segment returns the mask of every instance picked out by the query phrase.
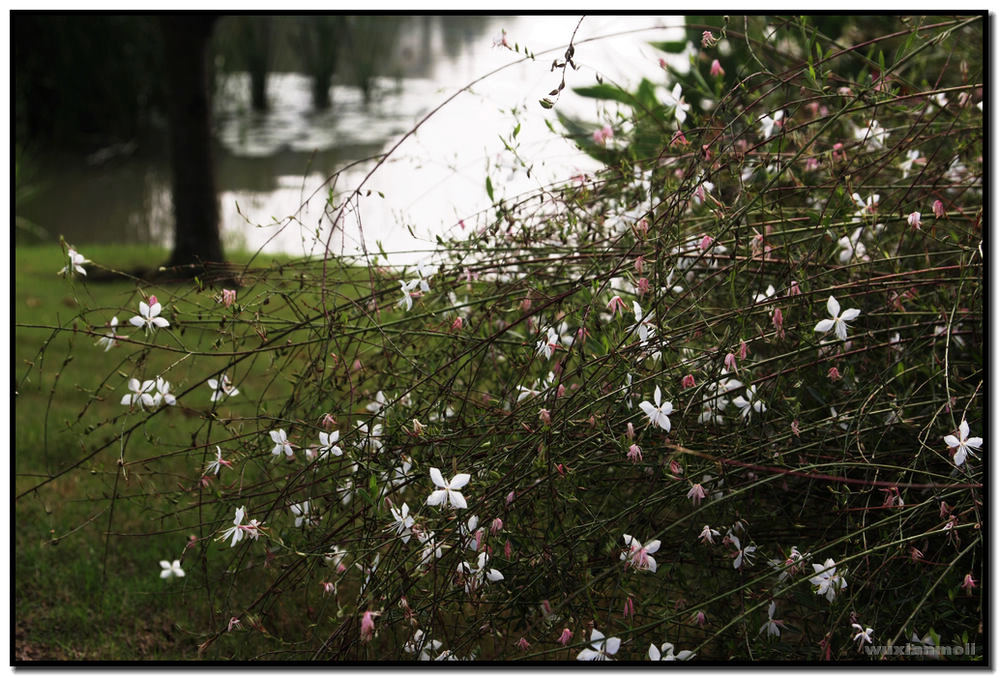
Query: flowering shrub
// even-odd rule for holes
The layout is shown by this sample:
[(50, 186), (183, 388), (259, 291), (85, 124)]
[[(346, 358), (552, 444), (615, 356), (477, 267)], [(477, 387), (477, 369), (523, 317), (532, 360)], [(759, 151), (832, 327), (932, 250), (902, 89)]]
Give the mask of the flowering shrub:
[[(634, 92), (602, 82), (577, 91), (604, 104), (597, 123), (560, 118), (570, 139), (605, 164), (603, 170), (527, 196), (498, 197), (467, 238), (441, 241), (433, 262), (418, 271), (331, 257), (242, 272), (240, 294), (198, 286), (141, 298), (131, 328), (104, 323), (127, 306), (81, 314), (94, 338), (123, 361), (96, 392), (120, 402), (117, 411), (83, 416), (90, 455), (121, 454), (114, 487), (143, 469), (142, 485), (113, 497), (147, 511), (165, 545), (164, 560), (148, 567), (205, 609), (203, 627), (193, 630), (205, 657), (359, 660), (554, 660), (853, 659), (864, 649), (933, 634), (956, 644), (981, 639), (984, 428), (982, 226), (982, 17), (911, 19), (880, 36), (826, 36), (797, 19), (769, 24), (756, 17), (706, 31), (686, 73), (667, 68), (662, 82), (643, 81)], [(169, 436), (142, 435), (162, 417), (175, 427)], [(742, 65), (720, 60), (727, 49), (745, 55)], [(70, 249), (67, 273), (88, 262)]]

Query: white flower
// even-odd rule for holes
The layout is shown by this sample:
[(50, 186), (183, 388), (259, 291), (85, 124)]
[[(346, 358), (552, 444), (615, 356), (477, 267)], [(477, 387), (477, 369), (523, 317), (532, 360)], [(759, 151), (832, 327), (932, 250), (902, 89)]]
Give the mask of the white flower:
[(471, 566), (468, 562), (461, 562), (457, 567), (459, 574), (462, 575), (464, 582), (464, 588), (467, 594), (477, 589), (486, 581), (493, 582), (504, 580), (502, 573), (495, 569), (491, 568), (487, 569), (487, 564), (490, 556), (485, 552), (481, 552), (478, 557), (476, 567)]
[(640, 344), (645, 345), (655, 334), (655, 327), (643, 319), (645, 314), (638, 302), (633, 301), (633, 311), (635, 316), (636, 324), (629, 329), (639, 336)]
[(207, 384), (213, 392), (210, 401), (215, 402), (219, 401), (228, 396), (231, 397), (239, 394), (239, 390), (233, 386), (228, 376), (224, 374), (219, 381), (213, 378), (207, 379)]
[(872, 627), (865, 628), (861, 625), (853, 622), (852, 627), (858, 631), (852, 638), (859, 643), (858, 648), (860, 652), (865, 643), (872, 644), (872, 639), (871, 635), (874, 631)]
[(674, 115), (677, 122), (678, 126), (682, 125), (687, 117), (687, 113), (690, 109), (690, 105), (685, 102), (682, 95), (681, 83), (676, 83), (670, 92), (665, 95), (664, 99), (665, 106), (674, 108)]
[(318, 522), (318, 518), (311, 515), (310, 510), (310, 504), (308, 500), (299, 504), (292, 504), (289, 508), (295, 517), (294, 522), (296, 528), (304, 525), (308, 527)]
[(595, 628), (592, 631), (590, 639), (590, 647), (581, 650), (577, 657), (577, 661), (601, 661), (610, 660), (610, 655), (617, 653), (621, 642), (619, 638), (615, 637), (605, 639), (605, 636)]
[(980, 437), (969, 437), (970, 429), (967, 421), (963, 419), (958, 430), (960, 437), (950, 434), (944, 437), (944, 442), (951, 448), (955, 449), (954, 457), (953, 459), (956, 466), (962, 466), (967, 456), (968, 455), (977, 456), (972, 450), (980, 450), (984, 440)]
[(439, 489), (431, 493), (426, 500), (426, 504), (432, 506), (442, 505), (457, 508), (467, 508), (466, 500), (458, 490), (465, 486), (471, 478), (470, 474), (462, 473), (455, 475), (449, 483), (445, 482), (438, 467), (431, 467), (430, 472), (431, 479)]
[(111, 319), (109, 326), (111, 331), (106, 335), (97, 340), (96, 344), (104, 347), (105, 352), (118, 345), (117, 339), (120, 338), (115, 333), (115, 329), (118, 324), (118, 320), (116, 316)]
[(74, 248), (70, 247), (67, 252), (69, 263), (58, 272), (58, 275), (64, 275), (68, 272), (71, 276), (77, 273), (86, 276), (86, 271), (81, 264), (92, 263), (82, 255), (77, 252)]
[(775, 112), (773, 117), (769, 115), (765, 115), (760, 119), (761, 131), (762, 136), (766, 140), (770, 137), (776, 124), (780, 127), (779, 121), (783, 118), (783, 111), (781, 110)]
[(376, 393), (375, 400), (366, 405), (366, 410), (372, 413), (376, 416), (384, 416), (384, 410), (387, 406), (387, 400), (383, 392), (381, 390)]
[(434, 538), (434, 532), (430, 532), (422, 531), (417, 535), (422, 545), (421, 559), (418, 566), (429, 565), (432, 559), (440, 559), (442, 556), (442, 547)]
[(691, 659), (696, 655), (692, 652), (687, 650), (681, 651), (676, 655), (674, 655), (674, 647), (672, 643), (666, 642), (661, 645), (660, 649), (657, 649), (655, 645), (651, 644), (648, 651), (648, 656), (651, 661), (685, 661)]
[(846, 236), (839, 238), (838, 245), (841, 249), (838, 255), (838, 259), (843, 264), (847, 264), (855, 259), (863, 260), (866, 259), (866, 248), (864, 244), (861, 240), (863, 229), (864, 228), (860, 227), (855, 230), (851, 236)]
[(854, 134), (856, 140), (861, 141), (873, 149), (882, 149), (889, 134), (874, 118), (866, 128), (856, 128)]
[(662, 393), (658, 385), (654, 392), (654, 405), (646, 401), (639, 403), (639, 406), (647, 416), (651, 424), (658, 426), (667, 432), (671, 431), (671, 423), (668, 415), (672, 414), (673, 408), (672, 403), (668, 401), (661, 404)]
[(780, 630), (779, 626), (783, 624), (781, 620), (775, 620), (774, 616), (776, 609), (776, 604), (773, 600), (768, 607), (768, 621), (760, 627), (758, 634), (762, 633), (766, 630), (768, 636), (772, 636), (780, 637)]
[(328, 455), (341, 456), (343, 453), (342, 449), (336, 445), (339, 439), (339, 431), (333, 431), (332, 433), (320, 432), (319, 434), (320, 446), (318, 452), (320, 460), (324, 458)]
[(467, 548), (474, 551), (479, 551), (480, 544), (476, 536), (479, 520), (477, 514), (470, 517), (465, 525), (459, 525), (459, 535), (463, 545)]
[(362, 449), (368, 446), (375, 452), (380, 452), (383, 446), (381, 440), (383, 429), (382, 424), (374, 424), (369, 431), (369, 425), (363, 422), (359, 421), (357, 422), (359, 437), (357, 443), (358, 447)]
[(164, 560), (159, 562), (159, 564), (162, 569), (160, 576), (162, 579), (166, 579), (174, 577), (184, 577), (185, 573), (182, 568), (179, 560), (173, 560), (172, 562)]
[(294, 457), (294, 452), (290, 443), (288, 442), (286, 433), (283, 428), (274, 431), (270, 431), (269, 434), (275, 445), (272, 451), (272, 455), (280, 455), (283, 451), (288, 458)]
[(730, 531), (726, 537), (737, 549), (737, 553), (733, 563), (733, 568), (738, 569), (742, 567), (744, 563), (748, 566), (752, 565), (752, 559), (757, 548), (755, 545), (749, 545), (745, 547), (741, 547), (741, 543), (738, 537)]
[(169, 322), (165, 318), (159, 317), (162, 308), (161, 304), (157, 301), (155, 296), (151, 296), (150, 299), (151, 304), (147, 304), (144, 300), (139, 302), (139, 315), (133, 316), (129, 322), (136, 327), (141, 327), (145, 326), (147, 332), (156, 328), (164, 328), (169, 326)]
[(437, 640), (425, 640), (425, 634), (423, 630), (417, 629), (414, 633), (413, 638), (404, 645), (404, 651), (413, 654), (419, 653), (417, 658), (421, 661), (427, 661), (431, 660), (430, 652), (435, 652), (442, 647), (442, 642)]
[(221, 447), (217, 445), (217, 452), (215, 460), (212, 461), (206, 466), (205, 473), (208, 474), (214, 473), (216, 475), (220, 474), (222, 466), (226, 466), (231, 468), (232, 464), (228, 461), (223, 459), (221, 449)]
[(862, 200), (860, 194), (856, 192), (851, 196), (858, 208), (855, 213), (852, 221), (856, 222), (860, 221), (877, 212), (880, 198), (880, 194), (870, 194), (867, 200)]
[(833, 560), (828, 558), (822, 565), (818, 564), (811, 564), (817, 574), (808, 581), (814, 586), (816, 595), (825, 595), (828, 601), (832, 602), (836, 594), (841, 590), (847, 587), (846, 579), (842, 574), (838, 574), (836, 568), (836, 564)]
[(713, 538), (719, 536), (719, 531), (712, 529), (709, 525), (705, 525), (700, 533), (699, 538), (703, 543), (714, 543)]
[(154, 405), (159, 406), (161, 402), (165, 403), (169, 406), (173, 406), (177, 403), (175, 397), (169, 393), (170, 383), (158, 376), (155, 381), (156, 393), (153, 395)]
[(626, 567), (631, 566), (640, 571), (645, 570), (655, 573), (657, 568), (656, 560), (649, 554), (657, 552), (661, 544), (660, 540), (652, 540), (644, 546), (632, 536), (627, 534), (623, 534), (627, 550), (620, 555), (620, 560), (626, 561)]
[(542, 355), (547, 359), (551, 358), (555, 349), (559, 344), (559, 336), (557, 332), (554, 328), (550, 327), (546, 329), (547, 337), (537, 342), (536, 347), (536, 352), (538, 355)]
[(411, 311), (413, 303), (411, 292), (420, 284), (421, 279), (417, 278), (408, 282), (403, 280), (399, 280), (402, 297), (397, 304), (399, 306), (404, 306), (406, 311)]
[(814, 331), (824, 333), (828, 332), (831, 328), (835, 330), (836, 336), (842, 341), (846, 341), (848, 327), (846, 323), (855, 319), (860, 315), (860, 310), (855, 308), (847, 309), (842, 314), (840, 305), (834, 297), (830, 296), (827, 302), (827, 309), (832, 318), (822, 320), (815, 326)]
[(896, 166), (902, 171), (902, 178), (906, 179), (912, 169), (913, 164), (920, 156), (920, 151), (916, 149), (910, 149), (907, 153), (906, 159)]
[(753, 412), (762, 413), (767, 409), (764, 403), (758, 398), (756, 390), (756, 385), (751, 385), (746, 391), (746, 398), (738, 396), (732, 400), (733, 404), (739, 408), (741, 418), (750, 419)]
[(142, 407), (155, 407), (156, 401), (150, 393), (155, 388), (155, 382), (152, 380), (147, 380), (140, 383), (138, 379), (131, 378), (128, 383), (128, 388), (132, 393), (122, 397), (120, 404), (124, 405), (133, 406), (137, 403)]
[(411, 536), (411, 529), (414, 523), (414, 519), (409, 514), (409, 510), (408, 505), (404, 502), (399, 510), (394, 507), (390, 508), (394, 521), (387, 529), (395, 529), (397, 535), (401, 538), (404, 543), (408, 543)]
[(245, 508), (242, 506), (235, 510), (235, 516), (233, 522), (233, 526), (225, 530), (220, 539), (224, 541), (231, 537), (231, 547), (235, 547), (238, 542), (242, 540), (244, 533), (241, 524), (245, 516)]

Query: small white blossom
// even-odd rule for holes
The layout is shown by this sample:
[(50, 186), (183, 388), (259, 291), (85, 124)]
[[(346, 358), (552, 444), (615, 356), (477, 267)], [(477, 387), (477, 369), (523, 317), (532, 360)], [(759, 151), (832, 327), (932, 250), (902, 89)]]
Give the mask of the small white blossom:
[(865, 628), (861, 625), (857, 623), (853, 623), (851, 627), (858, 631), (854, 634), (853, 639), (858, 642), (858, 650), (861, 651), (865, 643), (872, 644), (872, 639), (871, 635), (874, 631), (872, 627)]
[(404, 502), (399, 510), (394, 507), (390, 508), (394, 522), (390, 525), (388, 529), (395, 529), (396, 533), (404, 543), (408, 543), (411, 536), (411, 529), (415, 522), (412, 516), (409, 515), (409, 506)]
[(343, 453), (342, 449), (336, 444), (339, 440), (339, 431), (333, 431), (332, 433), (320, 432), (319, 437), (320, 445), (318, 451), (318, 455), (319, 459), (323, 459), (331, 454), (334, 456), (341, 456)]
[(610, 660), (611, 655), (616, 654), (620, 647), (621, 639), (614, 637), (605, 639), (605, 636), (595, 628), (591, 631), (590, 646), (580, 651), (577, 657), (577, 661), (603, 661)]
[(275, 445), (272, 451), (272, 455), (279, 455), (283, 452), (289, 458), (294, 456), (294, 452), (290, 443), (288, 442), (286, 433), (284, 429), (277, 429), (279, 430), (270, 431), (269, 434)]
[(780, 110), (774, 113), (773, 117), (770, 115), (764, 115), (760, 120), (761, 130), (761, 134), (764, 140), (769, 139), (773, 132), (773, 130), (776, 125), (780, 127), (780, 122), (783, 118), (784, 112)]
[(159, 576), (164, 579), (175, 577), (181, 578), (185, 576), (185, 572), (182, 568), (179, 560), (168, 561), (164, 560), (158, 562), (162, 570)]
[(818, 595), (824, 595), (828, 601), (832, 603), (837, 593), (847, 587), (846, 577), (836, 571), (836, 564), (833, 560), (828, 558), (822, 565), (818, 564), (812, 564), (816, 575), (810, 579), (810, 583), (815, 587), (815, 593)]
[(467, 484), (471, 478), (470, 474), (464, 473), (456, 474), (447, 484), (438, 468), (433, 467), (429, 470), (431, 479), (439, 489), (431, 493), (426, 500), (426, 504), (432, 506), (442, 505), (457, 508), (467, 508), (466, 500), (459, 490)]
[(738, 396), (732, 400), (733, 404), (740, 409), (740, 417), (749, 420), (753, 412), (764, 413), (767, 409), (763, 401), (759, 399), (756, 389), (756, 385), (751, 385), (746, 391), (746, 398)]
[(944, 437), (944, 441), (950, 448), (955, 449), (953, 460), (956, 466), (962, 466), (968, 455), (977, 456), (972, 450), (979, 450), (983, 444), (983, 439), (980, 437), (970, 437), (970, 428), (966, 420), (963, 419), (958, 429), (959, 437), (951, 434)]
[(139, 306), (139, 315), (133, 316), (129, 321), (133, 326), (140, 327), (145, 327), (147, 332), (154, 329), (168, 327), (169, 323), (166, 319), (159, 316), (163, 306), (157, 301), (155, 296), (150, 296), (148, 305), (145, 301), (140, 301)]
[(696, 656), (693, 652), (686, 650), (681, 651), (675, 655), (674, 652), (674, 644), (665, 641), (658, 650), (655, 645), (651, 644), (648, 651), (648, 656), (651, 661), (686, 661)]
[(105, 352), (109, 351), (112, 348), (118, 346), (118, 341), (119, 335), (115, 335), (115, 329), (118, 325), (118, 320), (116, 316), (111, 319), (109, 324), (110, 332), (97, 340), (96, 344), (104, 347)]
[(207, 379), (207, 384), (213, 392), (210, 398), (211, 402), (221, 401), (225, 397), (231, 397), (239, 394), (239, 390), (233, 386), (227, 375), (222, 375), (221, 380), (217, 380), (213, 378)]
[(839, 303), (833, 296), (829, 296), (827, 303), (827, 309), (832, 318), (822, 320), (815, 326), (814, 331), (824, 333), (828, 332), (831, 328), (835, 330), (836, 336), (842, 341), (846, 341), (848, 327), (846, 323), (855, 319), (860, 315), (860, 310), (855, 308), (847, 309), (841, 313), (841, 308)]
[(655, 573), (657, 568), (656, 560), (650, 555), (657, 552), (661, 544), (660, 540), (652, 540), (644, 546), (640, 542), (630, 535), (623, 534), (627, 551), (620, 554), (620, 560), (626, 561), (626, 567), (630, 566), (640, 571), (647, 571)]
[(128, 383), (128, 388), (131, 393), (122, 397), (120, 404), (127, 405), (131, 407), (138, 403), (142, 408), (149, 407), (155, 407), (156, 401), (154, 397), (151, 393), (155, 386), (155, 380), (147, 380), (140, 383), (138, 379), (131, 378)]
[(82, 264), (92, 263), (82, 255), (77, 252), (74, 248), (70, 247), (67, 252), (69, 263), (58, 272), (58, 275), (63, 276), (68, 273), (72, 276), (77, 273), (86, 276), (87, 274)]
[(669, 417), (673, 410), (673, 406), (671, 402), (661, 402), (662, 394), (659, 386), (657, 386), (654, 392), (653, 398), (655, 405), (645, 401), (639, 403), (639, 406), (646, 415), (652, 425), (658, 426), (667, 432), (671, 431), (671, 423)]

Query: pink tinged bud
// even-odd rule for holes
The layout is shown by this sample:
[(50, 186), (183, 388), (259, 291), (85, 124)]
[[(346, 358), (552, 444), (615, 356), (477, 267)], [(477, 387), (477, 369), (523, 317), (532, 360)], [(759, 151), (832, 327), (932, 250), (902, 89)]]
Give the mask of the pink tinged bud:
[(839, 142), (833, 145), (832, 152), (832, 156), (835, 161), (846, 161), (846, 155), (843, 144)]
[(327, 581), (321, 583), (323, 590), (324, 594), (328, 595), (333, 593), (335, 589), (335, 585), (331, 582), (325, 582)]
[(682, 388), (691, 388), (695, 386), (695, 379), (693, 374), (687, 374), (682, 379)]
[(627, 455), (627, 457), (632, 463), (636, 463), (642, 460), (642, 452), (640, 447), (636, 444), (632, 444), (629, 448)]
[(932, 207), (935, 218), (938, 219), (942, 218), (945, 214), (945, 209), (942, 200), (935, 200)]
[(702, 146), (702, 158), (706, 161), (711, 161), (711, 155), (710, 146), (706, 144)]
[(530, 648), (530, 643), (523, 637), (521, 637), (516, 644), (518, 648), (525, 651)]
[(551, 419), (550, 412), (546, 409), (543, 408), (539, 410), (539, 419), (546, 425), (551, 425)]
[(615, 295), (608, 304), (607, 307), (613, 314), (619, 311), (623, 311), (627, 308), (625, 303), (619, 295)]
[(155, 295), (151, 295), (148, 301), (148, 306), (152, 306), (159, 302), (157, 302), (157, 298)]
[(939, 509), (939, 517), (943, 518), (951, 513), (951, 508), (945, 501), (941, 501)]
[(562, 397), (564, 396), (566, 389), (565, 385), (560, 384), (557, 388), (557, 390), (556, 394), (557, 398)]
[(236, 291), (228, 289), (223, 289), (221, 295), (222, 299), (222, 303), (228, 308), (235, 302), (236, 298)]
[(642, 275), (644, 268), (644, 259), (642, 256), (638, 256), (634, 262), (634, 266), (636, 273)]
[(451, 325), (451, 330), (454, 331), (460, 330), (463, 326), (463, 318), (459, 316), (455, 318)]
[(230, 619), (227, 630), (231, 632), (234, 628), (238, 628), (240, 625), (240, 619), (234, 616)]
[(711, 31), (704, 31), (702, 35), (702, 42), (701, 40), (702, 47), (710, 47), (715, 45), (717, 41), (715, 37)]
[(630, 595), (626, 600), (624, 605), (623, 612), (623, 617), (628, 618), (634, 617), (635, 611), (634, 604), (632, 599)]
[(342, 573), (346, 571), (347, 569), (346, 564), (345, 566), (342, 562), (341, 564), (338, 564), (336, 569), (338, 573)]
[(505, 544), (504, 549), (504, 555), (507, 560), (510, 560), (512, 555), (512, 546), (510, 540), (508, 539)]
[(910, 556), (913, 561), (918, 561), (924, 557), (924, 554), (918, 549), (914, 546), (911, 546), (910, 551)]
[(778, 308), (776, 308), (773, 314), (772, 321), (775, 331), (779, 338), (784, 338), (783, 325), (783, 316), (781, 310)]
[(828, 377), (831, 381), (835, 381), (840, 380), (842, 376), (836, 366), (829, 368)]
[(547, 617), (551, 616), (553, 613), (553, 609), (549, 600), (544, 598), (541, 602), (541, 606), (543, 614)]
[(800, 432), (798, 420), (796, 419), (791, 422), (791, 429), (794, 435), (797, 437), (800, 435)]
[(507, 506), (509, 506), (514, 502), (515, 498), (515, 493), (512, 489), (508, 494), (505, 501)]
[(571, 641), (573, 636), (572, 632), (568, 628), (564, 628), (562, 632), (559, 637), (558, 641), (561, 645), (565, 646)]
[(673, 134), (670, 144), (671, 147), (676, 145), (685, 146), (689, 144), (689, 143), (682, 131), (678, 130)]
[(667, 70), (668, 68), (668, 64), (663, 58), (659, 58), (658, 60), (658, 64), (662, 69)]
[(819, 161), (816, 157), (811, 157), (806, 159), (805, 164), (805, 171), (816, 171), (819, 167)]
[(965, 575), (961, 588), (966, 589), (971, 595), (971, 590), (977, 586), (977, 582), (972, 577), (971, 572)]
[(477, 550), (483, 550), (485, 546), (485, 528), (481, 528), (476, 531), (474, 537), (475, 543), (477, 546)]
[(374, 619), (379, 613), (368, 610), (363, 613), (361, 624), (361, 638), (362, 642), (370, 642), (374, 634), (375, 626)]
[(711, 76), (716, 77), (724, 76), (725, 72), (718, 59), (713, 60), (710, 68), (710, 72)]
[(629, 440), (634, 440), (635, 433), (634, 432), (634, 426), (630, 421), (627, 425), (627, 432), (626, 434)]
[(788, 296), (793, 296), (802, 294), (799, 284), (793, 280), (789, 288)]
[(530, 298), (526, 298), (522, 300), (521, 305), (522, 310), (526, 310), (525, 311), (529, 310), (532, 306), (532, 302)]
[(362, 370), (363, 368), (362, 364), (360, 360), (361, 359), (357, 359), (353, 362), (352, 367), (352, 371), (356, 372)]
[(747, 345), (745, 341), (741, 340), (739, 350), (739, 356), (741, 360), (746, 360), (748, 353), (748, 349)]
[(732, 352), (728, 352), (725, 357), (724, 362), (725, 367), (729, 370), (736, 371), (737, 367), (736, 356)]
[(636, 228), (640, 235), (644, 237), (648, 233), (649, 227), (649, 222), (647, 218), (642, 218), (636, 223)]
[(604, 145), (604, 138), (601, 130), (599, 129), (593, 132), (592, 136), (594, 143), (600, 145)]
[(911, 212), (907, 218), (907, 222), (912, 228), (916, 229), (920, 229), (921, 223), (921, 212)]
[(642, 276), (637, 282), (637, 291), (639, 296), (642, 297), (650, 291), (650, 283), (648, 279)]
[(706, 621), (706, 614), (702, 611), (698, 611), (693, 618), (694, 623), (704, 628)]
[(503, 528), (503, 522), (501, 518), (496, 518), (491, 522), (490, 529), (491, 534), (495, 535), (499, 533)]
[(714, 240), (712, 237), (706, 234), (701, 239), (699, 245), (701, 250), (707, 250), (713, 244)]
[(683, 469), (680, 465), (676, 460), (671, 460), (669, 466), (673, 474), (678, 476), (683, 474)]

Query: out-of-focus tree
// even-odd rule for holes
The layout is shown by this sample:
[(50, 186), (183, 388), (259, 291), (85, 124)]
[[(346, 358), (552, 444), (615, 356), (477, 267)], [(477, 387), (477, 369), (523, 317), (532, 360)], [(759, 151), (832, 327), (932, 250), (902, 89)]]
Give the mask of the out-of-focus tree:
[(333, 77), (337, 70), (339, 51), (348, 29), (346, 16), (315, 16), (299, 17), (298, 21), (299, 27), (297, 48), (306, 71), (313, 79), (312, 93), (313, 105), (318, 110), (327, 110), (331, 104), (330, 90)]

